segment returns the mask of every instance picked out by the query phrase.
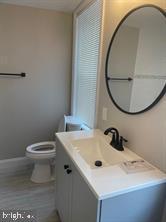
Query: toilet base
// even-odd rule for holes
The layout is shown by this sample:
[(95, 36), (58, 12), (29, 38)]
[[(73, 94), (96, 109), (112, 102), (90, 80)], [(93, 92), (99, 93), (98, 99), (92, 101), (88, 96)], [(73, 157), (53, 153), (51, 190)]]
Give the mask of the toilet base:
[(47, 182), (52, 181), (51, 169), (49, 161), (47, 162), (49, 163), (35, 163), (31, 178), (31, 181), (37, 183), (43, 183)]

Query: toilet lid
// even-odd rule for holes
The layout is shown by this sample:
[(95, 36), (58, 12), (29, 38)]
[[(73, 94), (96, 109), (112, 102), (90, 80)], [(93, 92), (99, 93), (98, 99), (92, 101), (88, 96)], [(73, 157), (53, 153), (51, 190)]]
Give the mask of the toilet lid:
[(33, 144), (27, 147), (26, 150), (27, 152), (32, 153), (43, 154), (50, 153), (48, 154), (53, 153), (55, 153), (55, 142), (53, 141), (45, 141), (47, 142), (42, 142)]

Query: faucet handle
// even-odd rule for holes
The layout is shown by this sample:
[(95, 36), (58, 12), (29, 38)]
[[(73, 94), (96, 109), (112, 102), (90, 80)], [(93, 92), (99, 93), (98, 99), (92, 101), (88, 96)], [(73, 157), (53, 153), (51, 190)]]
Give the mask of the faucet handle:
[(120, 140), (122, 139), (122, 141), (127, 142), (129, 141), (126, 139), (122, 136), (121, 135)]
[(118, 145), (118, 149), (119, 151), (123, 151), (124, 149), (123, 145), (123, 141), (126, 142), (128, 142), (128, 140), (121, 136), (120, 135), (120, 140)]

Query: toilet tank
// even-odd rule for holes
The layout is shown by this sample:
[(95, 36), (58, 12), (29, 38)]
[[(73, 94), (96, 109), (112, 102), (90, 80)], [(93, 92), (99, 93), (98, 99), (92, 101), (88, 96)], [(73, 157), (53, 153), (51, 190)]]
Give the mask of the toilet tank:
[(58, 131), (58, 132), (73, 131), (81, 130), (83, 122), (78, 118), (73, 116), (66, 116), (64, 115), (59, 124)]

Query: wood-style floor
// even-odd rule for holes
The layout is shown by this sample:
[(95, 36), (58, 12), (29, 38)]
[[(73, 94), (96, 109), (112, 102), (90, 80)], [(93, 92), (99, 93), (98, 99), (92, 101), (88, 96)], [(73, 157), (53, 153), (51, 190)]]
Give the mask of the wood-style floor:
[(15, 174), (9, 174), (4, 172), (0, 172), (0, 209), (7, 210), (7, 209), (26, 210), (32, 210), (36, 211), (37, 219), (38, 222), (59, 222), (58, 216), (57, 216), (55, 208), (55, 199), (54, 182), (51, 182), (43, 184), (36, 184), (31, 182), (30, 180), (31, 170), (25, 169), (14, 173)]

